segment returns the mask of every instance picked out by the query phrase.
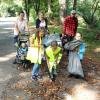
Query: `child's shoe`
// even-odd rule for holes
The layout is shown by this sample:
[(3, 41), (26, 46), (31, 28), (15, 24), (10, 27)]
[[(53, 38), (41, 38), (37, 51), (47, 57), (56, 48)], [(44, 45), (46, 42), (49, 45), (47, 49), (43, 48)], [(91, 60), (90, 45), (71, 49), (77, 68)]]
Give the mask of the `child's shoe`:
[(33, 80), (31, 81), (36, 81), (37, 79), (38, 78), (34, 75), (32, 75), (31, 79)]

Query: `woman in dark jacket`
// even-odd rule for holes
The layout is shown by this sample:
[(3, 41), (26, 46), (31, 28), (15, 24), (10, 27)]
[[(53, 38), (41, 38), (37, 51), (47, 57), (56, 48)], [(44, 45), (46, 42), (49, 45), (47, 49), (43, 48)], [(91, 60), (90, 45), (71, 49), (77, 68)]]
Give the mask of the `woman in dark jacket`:
[(40, 11), (38, 18), (36, 20), (36, 26), (37, 30), (39, 28), (45, 28), (46, 32), (48, 32), (48, 26), (47, 19), (45, 18), (43, 13), (41, 12)]

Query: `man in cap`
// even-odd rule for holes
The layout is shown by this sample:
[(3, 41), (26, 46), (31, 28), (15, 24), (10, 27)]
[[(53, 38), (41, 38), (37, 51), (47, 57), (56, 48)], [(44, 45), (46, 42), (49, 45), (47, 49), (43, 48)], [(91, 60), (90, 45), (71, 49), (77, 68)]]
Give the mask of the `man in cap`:
[[(76, 34), (78, 24), (78, 20), (76, 16), (76, 12), (77, 11), (73, 10), (71, 11), (71, 15), (66, 17), (64, 21), (63, 30), (63, 32), (62, 36), (65, 40), (65, 37), (67, 41), (65, 42), (67, 42), (71, 41)], [(63, 40), (62, 43), (63, 41), (63, 47), (65, 43)]]

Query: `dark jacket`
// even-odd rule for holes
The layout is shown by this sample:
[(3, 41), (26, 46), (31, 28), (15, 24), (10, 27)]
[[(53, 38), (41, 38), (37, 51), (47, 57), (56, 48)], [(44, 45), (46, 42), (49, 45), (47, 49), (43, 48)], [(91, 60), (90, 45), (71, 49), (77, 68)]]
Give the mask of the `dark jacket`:
[[(39, 28), (41, 20), (39, 18), (37, 19), (36, 20), (36, 28)], [(47, 23), (48, 25), (47, 20), (46, 18), (44, 19), (46, 24), (45, 28), (47, 31), (48, 27)]]

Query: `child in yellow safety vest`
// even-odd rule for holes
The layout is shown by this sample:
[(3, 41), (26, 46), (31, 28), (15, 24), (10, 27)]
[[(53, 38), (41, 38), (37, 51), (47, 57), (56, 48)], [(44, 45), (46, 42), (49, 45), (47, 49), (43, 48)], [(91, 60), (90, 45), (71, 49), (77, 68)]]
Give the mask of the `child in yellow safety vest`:
[(30, 47), (28, 48), (27, 59), (31, 61), (31, 63), (34, 63), (32, 71), (32, 80), (37, 80), (38, 78), (39, 76), (40, 78), (39, 71), (42, 59), (42, 54), (43, 56), (44, 50), (42, 44), (42, 39), (44, 35), (44, 29), (39, 29), (37, 33), (32, 35), (30, 38)]
[(58, 64), (59, 64), (60, 61), (62, 57), (62, 52), (60, 51), (62, 51), (60, 47), (58, 46), (57, 41), (53, 41), (51, 44), (51, 46), (47, 47), (46, 50), (46, 58), (49, 71), (49, 74), (52, 81), (56, 81), (55, 80), (57, 73), (56, 69)]

